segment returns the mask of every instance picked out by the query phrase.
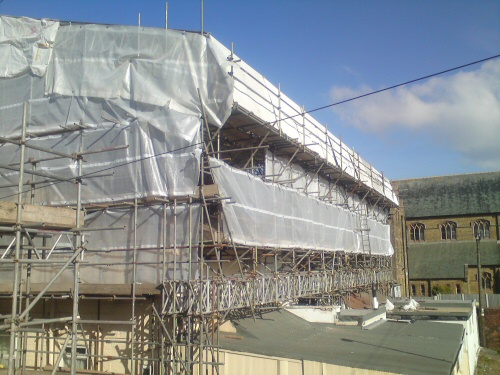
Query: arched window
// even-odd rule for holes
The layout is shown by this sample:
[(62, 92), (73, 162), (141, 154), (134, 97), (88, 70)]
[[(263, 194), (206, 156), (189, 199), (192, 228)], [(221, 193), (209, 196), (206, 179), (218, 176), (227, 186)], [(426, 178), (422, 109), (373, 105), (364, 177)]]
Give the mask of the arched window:
[(410, 225), (410, 240), (413, 241), (425, 241), (425, 224), (419, 223), (415, 223)]
[(421, 296), (426, 296), (426, 289), (425, 284), (421, 284), (420, 286), (421, 292)]
[(492, 289), (492, 274), (489, 272), (483, 272), (482, 275), (482, 285), (484, 289)]
[(441, 232), (441, 239), (444, 240), (456, 240), (457, 238), (457, 226), (456, 222), (448, 221), (443, 223), (439, 224), (439, 228)]
[(490, 223), (488, 220), (480, 219), (470, 223), (473, 228), (473, 234), (474, 238), (479, 238), (477, 237), (484, 238), (490, 238)]

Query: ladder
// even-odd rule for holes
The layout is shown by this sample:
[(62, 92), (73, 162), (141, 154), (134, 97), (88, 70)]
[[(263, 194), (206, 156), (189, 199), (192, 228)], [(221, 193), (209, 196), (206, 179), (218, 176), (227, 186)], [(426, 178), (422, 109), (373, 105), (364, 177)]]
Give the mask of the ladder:
[[(366, 207), (359, 207), (357, 212), (359, 219), (359, 231), (361, 235), (361, 248), (363, 255), (363, 259), (365, 259), (364, 265), (371, 267), (372, 259), (371, 261), (372, 255), (370, 241), (370, 229), (368, 223), (368, 216), (367, 212)], [(365, 261), (368, 257), (368, 262)]]

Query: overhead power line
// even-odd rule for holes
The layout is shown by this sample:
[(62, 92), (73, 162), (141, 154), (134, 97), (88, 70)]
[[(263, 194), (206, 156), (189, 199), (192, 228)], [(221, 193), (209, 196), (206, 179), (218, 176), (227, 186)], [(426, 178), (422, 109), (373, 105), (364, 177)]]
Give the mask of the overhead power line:
[[(423, 80), (467, 67), (500, 57), (500, 54), (472, 62), (452, 68), (442, 71), (411, 80), (374, 91), (333, 103), (309, 110), (298, 113), (294, 115), (283, 117), (278, 120), (263, 123), (270, 125), (275, 124), (279, 121), (290, 119), (308, 114), (339, 105), (386, 91)], [(258, 125), (257, 121), (252, 123), (244, 124), (244, 126), (254, 125), (252, 124)]]
[[(500, 54), (483, 59), (479, 60), (459, 66), (435, 73), (418, 78), (378, 90), (347, 99), (330, 104), (307, 111), (304, 113), (310, 113), (318, 111), (352, 101), (369, 96), (393, 89), (399, 87), (420, 81), (433, 77), (457, 70), (470, 66), (477, 64), (500, 57)], [(287, 117), (288, 118), (292, 118), (303, 114), (299, 114)], [(280, 119), (283, 120), (284, 118)]]
[[(409, 84), (447, 73), (490, 60), (500, 57), (500, 54), (472, 62), (452, 68), (415, 79), (364, 94), (337, 102), (300, 113), (286, 117), (280, 119), (281, 121), (303, 115), (306, 113), (311, 113), (335, 106), (362, 98), (386, 91)], [(120, 167), (130, 164), (142, 161), (171, 153), (177, 152), (181, 150), (199, 145), (202, 143), (197, 143), (192, 145), (169, 151), (158, 154), (142, 157), (138, 159), (120, 164), (109, 167), (80, 176), (84, 178), (95, 174), (100, 173)], [(52, 182), (33, 188), (35, 190), (47, 187), (61, 183), (63, 181), (58, 181), (56, 182)], [(1, 197), (0, 200), (13, 196), (19, 195), (17, 193)], [(68, 181), (72, 180), (76, 177), (68, 178)], [(267, 123), (271, 125), (271, 122)], [(27, 191), (23, 191), (25, 194)]]

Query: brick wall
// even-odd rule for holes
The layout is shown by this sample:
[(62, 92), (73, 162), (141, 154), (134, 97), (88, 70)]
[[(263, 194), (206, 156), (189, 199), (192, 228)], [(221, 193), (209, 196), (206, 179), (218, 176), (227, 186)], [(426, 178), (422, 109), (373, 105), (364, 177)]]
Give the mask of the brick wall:
[(500, 308), (488, 308), (484, 310), (484, 325), (485, 347), (492, 349), (500, 350)]

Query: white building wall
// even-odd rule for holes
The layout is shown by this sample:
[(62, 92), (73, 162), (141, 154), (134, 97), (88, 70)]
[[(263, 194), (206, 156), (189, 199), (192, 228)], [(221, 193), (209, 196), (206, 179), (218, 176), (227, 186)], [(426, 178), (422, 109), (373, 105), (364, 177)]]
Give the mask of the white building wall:
[(223, 350), (221, 354), (221, 359), (225, 362), (220, 371), (221, 375), (319, 375), (337, 375), (341, 374), (358, 375), (388, 375), (397, 373), (379, 371), (367, 369), (362, 369), (304, 360), (300, 360), (276, 357), (257, 355), (249, 353), (243, 353)]

